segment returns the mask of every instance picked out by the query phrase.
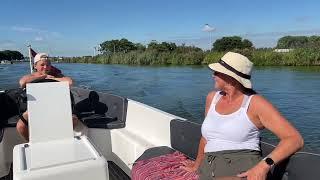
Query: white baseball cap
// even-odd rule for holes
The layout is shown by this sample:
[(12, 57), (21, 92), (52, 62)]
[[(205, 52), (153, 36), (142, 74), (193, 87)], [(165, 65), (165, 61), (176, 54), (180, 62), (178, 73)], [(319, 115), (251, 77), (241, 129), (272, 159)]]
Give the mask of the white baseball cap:
[(48, 60), (49, 56), (47, 53), (40, 53), (36, 54), (36, 56), (34, 58), (34, 63), (35, 65), (38, 61), (43, 60)]

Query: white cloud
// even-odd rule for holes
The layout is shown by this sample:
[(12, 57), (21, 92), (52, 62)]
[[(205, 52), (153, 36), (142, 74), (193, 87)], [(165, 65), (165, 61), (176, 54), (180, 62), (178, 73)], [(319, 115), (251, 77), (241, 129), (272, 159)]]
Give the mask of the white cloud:
[[(10, 28), (12, 30), (21, 33), (26, 33), (37, 34), (37, 37), (35, 39), (39, 39), (38, 37), (42, 37), (42, 40), (44, 39), (43, 37), (45, 37), (47, 39), (55, 39), (60, 38), (62, 37), (61, 33), (40, 29), (29, 27), (14, 26)], [(35, 40), (38, 41), (40, 40)]]
[(300, 17), (296, 17), (294, 20), (299, 23), (304, 23), (308, 22), (312, 20), (312, 17), (310, 16), (298, 16)]
[(252, 33), (250, 32), (242, 35), (242, 36), (253, 37), (269, 37), (282, 36), (286, 36), (290, 35), (292, 36), (305, 35), (305, 36), (312, 35), (316, 35), (320, 33), (320, 29), (310, 29), (306, 30), (298, 30), (286, 31), (270, 32)]
[(16, 47), (16, 43), (14, 41), (8, 40), (2, 40), (4, 41), (0, 41), (0, 50), (2, 50), (11, 49)]
[(216, 30), (215, 28), (210, 26), (209, 24), (205, 24), (203, 28), (202, 27), (202, 31), (207, 32), (212, 32)]
[(27, 33), (30, 32), (37, 32), (41, 31), (33, 28), (27, 27), (22, 27), (14, 26), (10, 28), (14, 31), (26, 33), (27, 31)]
[(39, 37), (35, 37), (35, 41), (43, 41), (45, 39), (42, 37), (37, 36)]

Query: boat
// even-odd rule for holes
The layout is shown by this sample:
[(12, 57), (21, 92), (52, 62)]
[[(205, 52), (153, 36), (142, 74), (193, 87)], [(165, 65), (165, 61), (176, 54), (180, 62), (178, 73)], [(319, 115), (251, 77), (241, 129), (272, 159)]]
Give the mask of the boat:
[[(201, 124), (195, 123), (134, 100), (112, 94), (95, 91), (78, 87), (71, 87), (71, 101), (81, 121), (74, 129), (73, 135), (75, 139), (81, 139), (91, 144), (90, 148), (97, 150), (97, 155), (106, 160), (105, 168), (106, 172), (104, 179), (110, 179), (123, 180), (130, 179), (132, 168), (136, 161), (159, 156), (177, 151), (181, 152), (192, 159), (196, 158), (199, 140), (201, 136)], [(0, 174), (1, 180), (18, 179), (27, 179), (28, 173), (34, 175), (43, 171), (61, 173), (56, 169), (61, 168), (61, 171), (65, 171), (71, 165), (75, 172), (80, 163), (84, 163), (88, 160), (83, 160), (78, 162), (64, 163), (55, 162), (55, 164), (48, 160), (55, 161), (60, 155), (55, 153), (45, 154), (48, 148), (53, 147), (48, 145), (42, 146), (42, 153), (36, 154), (34, 156), (44, 157), (45, 160), (40, 159), (41, 163), (35, 162), (29, 162), (25, 151), (21, 151), (30, 147), (35, 147), (34, 142), (25, 142), (17, 133), (15, 128), (18, 118), (17, 114), (11, 117), (3, 117), (2, 111), (0, 134)], [(305, 179), (312, 180), (319, 179), (320, 175), (319, 167), (320, 163), (320, 153), (301, 150), (274, 167), (271, 172), (271, 179), (281, 179), (298, 180)], [(261, 144), (262, 156), (266, 156), (275, 148), (275, 144), (271, 143), (266, 139), (262, 139)], [(6, 93), (20, 94), (17, 102), (21, 103), (26, 98), (25, 91), (18, 89), (0, 92), (0, 97), (4, 97)], [(32, 169), (31, 163), (35, 163), (41, 167)], [(53, 81), (48, 83), (38, 83), (43, 84), (41, 88), (54, 83)], [(77, 179), (76, 176), (70, 176), (65, 179)], [(28, 112), (33, 107), (28, 105)], [(88, 168), (87, 174), (93, 170)], [(22, 171), (23, 168), (24, 177), (21, 175)], [(29, 102), (31, 96), (27, 96)], [(50, 179), (43, 176), (42, 179)], [(50, 97), (55, 95), (50, 93)], [(43, 141), (45, 144), (50, 142)], [(25, 155), (20, 157), (21, 153)], [(93, 179), (99, 179), (94, 176)], [(22, 161), (25, 157), (26, 161)], [(45, 163), (50, 165), (43, 165)]]

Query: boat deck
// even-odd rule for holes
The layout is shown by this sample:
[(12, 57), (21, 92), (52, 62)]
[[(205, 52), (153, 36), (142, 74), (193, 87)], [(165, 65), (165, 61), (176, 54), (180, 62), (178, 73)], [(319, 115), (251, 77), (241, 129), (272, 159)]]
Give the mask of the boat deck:
[[(130, 180), (131, 178), (119, 167), (113, 162), (112, 161), (108, 161), (109, 178), (109, 180)], [(4, 177), (0, 178), (0, 180), (13, 180), (13, 176), (12, 178), (13, 173), (12, 170), (11, 170), (9, 175)]]

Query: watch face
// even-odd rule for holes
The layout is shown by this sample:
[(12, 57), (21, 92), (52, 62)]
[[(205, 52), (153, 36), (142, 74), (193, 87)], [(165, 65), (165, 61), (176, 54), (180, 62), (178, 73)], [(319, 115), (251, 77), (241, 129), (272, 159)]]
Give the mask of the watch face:
[(265, 161), (268, 165), (273, 165), (274, 163), (274, 161), (270, 158), (266, 158)]

